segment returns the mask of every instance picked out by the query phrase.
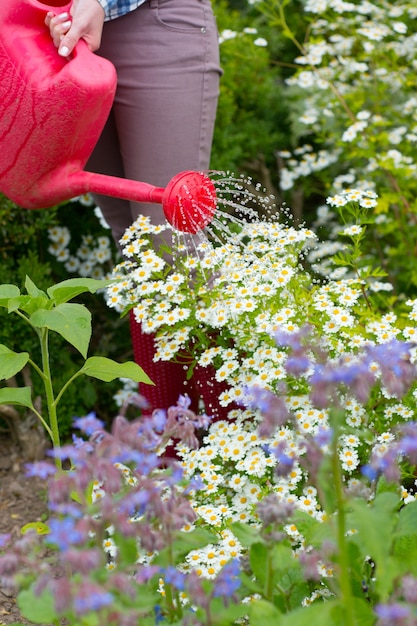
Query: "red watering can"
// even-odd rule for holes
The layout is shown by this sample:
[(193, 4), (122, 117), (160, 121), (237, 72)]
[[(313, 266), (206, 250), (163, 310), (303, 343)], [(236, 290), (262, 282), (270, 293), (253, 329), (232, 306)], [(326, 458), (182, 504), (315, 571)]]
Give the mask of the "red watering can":
[(0, 191), (23, 208), (34, 209), (49, 207), (88, 192), (93, 192), (134, 201), (162, 204), (166, 218), (178, 230), (194, 233), (203, 228), (212, 220), (216, 206), (216, 193), (212, 180), (202, 173), (189, 171), (176, 175), (164, 189), (140, 182), (88, 172), (83, 169), (101, 133), (111, 108), (116, 88), (116, 74), (114, 65), (90, 51), (82, 39), (69, 59), (59, 56), (44, 22), (47, 11), (59, 8), (59, 12), (69, 11), (70, 5), (67, 0), (0, 0)]

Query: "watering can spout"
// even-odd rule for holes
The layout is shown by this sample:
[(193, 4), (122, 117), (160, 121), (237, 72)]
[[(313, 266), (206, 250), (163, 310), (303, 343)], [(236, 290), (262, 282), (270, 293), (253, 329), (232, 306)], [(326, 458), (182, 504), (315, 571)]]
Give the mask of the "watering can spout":
[(190, 171), (182, 172), (173, 177), (165, 188), (154, 186), (148, 183), (95, 173), (82, 170), (65, 171), (55, 170), (36, 184), (31, 193), (26, 195), (24, 207), (36, 209), (54, 205), (86, 193), (92, 193), (109, 196), (135, 202), (161, 204), (167, 221), (177, 230), (193, 234), (204, 228), (212, 221), (217, 205), (217, 198), (215, 186), (209, 176), (202, 172)]
[(198, 172), (183, 172), (174, 177), (164, 189), (144, 183), (83, 171), (85, 166), (102, 132), (113, 103), (117, 80), (115, 68), (109, 61), (91, 52), (83, 40), (79, 41), (70, 59), (64, 59), (59, 56), (44, 21), (47, 10), (69, 10), (70, 2), (65, 0), (33, 0), (0, 0), (0, 191), (23, 208), (36, 209), (52, 206), (88, 192), (116, 197), (132, 201), (162, 204), (167, 219), (178, 230), (194, 233), (203, 228), (212, 220), (216, 206), (216, 195), (213, 183), (208, 176)]

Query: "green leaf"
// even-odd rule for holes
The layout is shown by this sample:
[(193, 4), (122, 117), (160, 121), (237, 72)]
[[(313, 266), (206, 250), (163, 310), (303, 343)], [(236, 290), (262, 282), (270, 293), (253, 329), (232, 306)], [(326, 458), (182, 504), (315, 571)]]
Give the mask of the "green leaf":
[[(369, 555), (375, 562), (378, 573), (375, 584), (381, 599), (385, 600), (392, 586), (392, 581), (398, 573), (398, 563), (389, 556), (393, 545), (393, 534), (397, 517), (395, 513), (399, 500), (398, 495), (388, 492), (382, 492), (376, 496), (374, 502), (369, 504), (363, 501), (355, 500), (351, 503), (352, 511), (348, 518), (348, 523), (351, 528), (355, 528), (358, 532), (349, 538), (360, 547), (364, 556)], [(372, 529), (379, 529), (374, 533)]]
[(0, 306), (8, 308), (8, 303), (11, 298), (15, 298), (20, 295), (20, 291), (18, 287), (12, 284), (2, 284), (0, 287)]
[(32, 314), (30, 319), (33, 325), (39, 328), (47, 328), (58, 333), (81, 353), (84, 358), (86, 358), (91, 336), (91, 314), (85, 306), (77, 303), (63, 303), (50, 310), (41, 309)]
[(49, 533), (50, 531), (48, 525), (40, 521), (35, 521), (37, 522), (31, 522), (24, 525), (21, 529), (21, 533), (24, 534), (30, 530), (35, 530), (38, 535), (45, 535)]
[(417, 501), (414, 501), (407, 504), (402, 508), (400, 512), (398, 522), (395, 531), (395, 536), (409, 535), (413, 535), (417, 534)]
[(80, 371), (80, 372), (103, 381), (108, 382), (120, 378), (129, 378), (135, 382), (139, 382), (154, 385), (154, 384), (141, 367), (135, 363), (131, 361), (123, 363), (118, 363), (106, 357), (89, 357), (86, 361)]
[(0, 388), (0, 404), (18, 405), (27, 407), (33, 410), (33, 406), (31, 396), (31, 388), (29, 387), (13, 388), (15, 387), (7, 387), (3, 388)]
[(213, 626), (229, 626), (236, 623), (240, 619), (248, 615), (248, 604), (230, 604), (225, 607), (223, 599), (215, 599), (211, 604), (210, 610), (211, 612), (211, 618)]
[(262, 543), (255, 543), (251, 545), (250, 554), (250, 564), (252, 572), (258, 581), (263, 585), (265, 585), (267, 581), (267, 576), (271, 576), (270, 565), (269, 561), (270, 555), (269, 547)]
[(18, 310), (24, 311), (26, 313), (30, 316), (38, 310), (41, 309), (52, 309), (52, 302), (48, 298), (44, 297), (35, 297), (24, 295), (20, 296), (9, 300), (8, 312), (12, 313)]
[(239, 541), (244, 547), (249, 547), (256, 543), (259, 543), (260, 537), (259, 529), (253, 527), (239, 522), (235, 522), (230, 525), (230, 529)]
[(19, 353), (14, 352), (2, 344), (0, 344), (0, 380), (7, 380), (13, 377), (17, 373), (23, 369), (29, 359), (29, 354), (25, 352)]
[(28, 276), (26, 276), (25, 283), (25, 287), (27, 292), (29, 296), (37, 298), (37, 297), (46, 299), (46, 295), (45, 292), (41, 291)]
[[(377, 567), (382, 567), (384, 561), (387, 557), (390, 551), (393, 537), (393, 532), (396, 521), (394, 514), (395, 509), (397, 508), (399, 499), (397, 495), (389, 492), (382, 492), (376, 496), (373, 502), (369, 504), (364, 501), (359, 500), (355, 500), (351, 502), (352, 511), (348, 517), (348, 526), (355, 529), (359, 532), (351, 537), (362, 545), (366, 554), (370, 555), (377, 563)], [(370, 529), (375, 529), (378, 528), (378, 532), (371, 532)]]
[(257, 599), (249, 603), (247, 607), (247, 613), (249, 617), (249, 623), (254, 625), (267, 624), (272, 624), (275, 626), (281, 626), (283, 616), (275, 606), (271, 603), (261, 599)]
[(186, 556), (191, 551), (200, 549), (210, 544), (218, 541), (217, 535), (203, 528), (197, 528), (194, 530), (186, 533), (182, 532), (177, 534), (173, 543), (172, 547), (175, 557), (182, 558)]
[(68, 279), (50, 287), (47, 290), (49, 297), (53, 299), (56, 304), (61, 304), (69, 301), (79, 295), (86, 292), (95, 293), (100, 289), (103, 289), (114, 281), (106, 280), (98, 280), (90, 278), (76, 278), (72, 279)]
[(276, 622), (279, 626), (312, 626), (312, 624), (324, 624), (327, 626), (339, 626), (345, 622), (341, 619), (340, 610), (340, 602), (335, 599), (324, 602), (318, 601), (306, 607), (299, 608), (284, 616), (280, 615), (280, 621)]
[(36, 624), (47, 624), (58, 618), (54, 607), (54, 600), (52, 594), (46, 589), (39, 595), (33, 592), (32, 588), (26, 590), (22, 590), (18, 595), (17, 600), (18, 605), (23, 617)]

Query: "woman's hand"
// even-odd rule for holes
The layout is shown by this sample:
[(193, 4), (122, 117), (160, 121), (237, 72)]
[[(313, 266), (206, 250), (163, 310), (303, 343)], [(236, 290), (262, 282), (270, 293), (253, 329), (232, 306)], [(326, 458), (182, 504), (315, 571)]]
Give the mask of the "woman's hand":
[(93, 51), (97, 50), (100, 46), (102, 30), (104, 21), (104, 10), (97, 0), (74, 0), (69, 13), (61, 13), (57, 15), (50, 11), (46, 14), (45, 22), (50, 30), (51, 36), (60, 55), (66, 57), (70, 55), (78, 42), (81, 38), (85, 40), (89, 49)]

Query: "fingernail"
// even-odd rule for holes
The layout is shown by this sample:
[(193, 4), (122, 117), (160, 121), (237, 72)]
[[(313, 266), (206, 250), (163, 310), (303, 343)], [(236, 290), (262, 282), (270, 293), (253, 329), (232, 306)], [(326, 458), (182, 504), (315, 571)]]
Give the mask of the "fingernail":
[(66, 29), (70, 27), (71, 25), (71, 20), (69, 20), (67, 21), (62, 23), (61, 26), (61, 27)]
[(69, 49), (65, 46), (64, 46), (59, 49), (59, 54), (64, 57), (67, 57), (69, 54)]
[(65, 19), (69, 17), (67, 12), (62, 12), (64, 13), (59, 14), (57, 17), (61, 19)]

